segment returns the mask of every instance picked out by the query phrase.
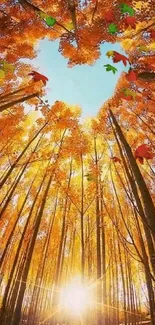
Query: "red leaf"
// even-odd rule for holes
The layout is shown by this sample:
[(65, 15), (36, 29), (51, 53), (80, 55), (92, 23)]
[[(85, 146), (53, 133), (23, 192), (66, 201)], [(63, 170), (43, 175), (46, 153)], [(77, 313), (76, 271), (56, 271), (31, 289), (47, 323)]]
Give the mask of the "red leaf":
[(133, 99), (132, 96), (128, 96), (122, 95), (121, 98), (128, 101)]
[(113, 61), (114, 63), (118, 63), (118, 62), (122, 61), (125, 66), (127, 65), (127, 61), (129, 61), (129, 59), (125, 56), (115, 51), (114, 52)]
[(152, 151), (152, 149), (149, 145), (145, 144), (141, 144), (143, 145), (138, 146), (136, 150), (135, 151), (135, 158), (138, 159), (141, 164), (143, 164), (143, 158), (147, 159), (145, 160), (153, 159), (154, 155)]
[(155, 30), (152, 30), (150, 33), (150, 37), (153, 38), (155, 38)]
[(114, 20), (114, 14), (112, 9), (111, 9), (107, 11), (105, 15), (105, 20), (108, 22), (113, 22)]
[(136, 18), (131, 16), (128, 16), (123, 20), (127, 26), (131, 26), (134, 30), (136, 27)]
[(42, 81), (45, 86), (46, 84), (46, 83), (49, 79), (45, 76), (35, 71), (33, 71), (27, 75), (33, 76), (32, 77), (33, 81), (37, 82), (38, 81)]
[(121, 159), (115, 156), (110, 158), (112, 159), (111, 160), (115, 161), (113, 162), (117, 162), (121, 163)]
[(131, 69), (128, 73), (127, 75), (126, 73), (126, 78), (127, 80), (132, 82), (137, 80), (137, 76), (135, 72), (132, 70)]

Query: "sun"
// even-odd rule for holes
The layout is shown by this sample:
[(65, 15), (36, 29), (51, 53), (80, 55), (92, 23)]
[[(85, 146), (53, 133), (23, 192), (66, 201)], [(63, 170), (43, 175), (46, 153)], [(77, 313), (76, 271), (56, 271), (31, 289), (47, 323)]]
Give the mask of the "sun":
[(85, 312), (89, 307), (90, 309), (91, 301), (90, 294), (88, 290), (84, 285), (77, 283), (72, 283), (68, 285), (61, 290), (60, 298), (61, 302), (60, 303), (62, 308), (66, 310), (66, 311), (75, 315), (80, 315)]

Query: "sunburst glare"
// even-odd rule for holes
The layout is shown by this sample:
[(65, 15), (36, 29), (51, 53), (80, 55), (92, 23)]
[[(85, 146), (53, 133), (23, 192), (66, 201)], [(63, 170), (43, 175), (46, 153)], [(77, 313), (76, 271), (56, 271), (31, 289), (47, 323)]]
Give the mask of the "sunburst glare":
[(69, 284), (62, 288), (60, 295), (60, 301), (61, 307), (67, 311), (68, 312), (75, 315), (80, 315), (90, 308), (92, 304), (92, 301), (90, 291), (88, 288), (81, 284), (76, 282), (72, 282), (74, 283)]

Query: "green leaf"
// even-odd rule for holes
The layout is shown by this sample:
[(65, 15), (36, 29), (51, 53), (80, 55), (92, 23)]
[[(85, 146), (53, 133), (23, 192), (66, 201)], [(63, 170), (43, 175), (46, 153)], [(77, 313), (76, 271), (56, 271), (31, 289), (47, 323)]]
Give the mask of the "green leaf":
[(135, 10), (131, 7), (126, 4), (122, 4), (120, 5), (121, 9), (121, 12), (122, 14), (127, 13), (131, 16), (133, 16), (135, 14)]
[(110, 34), (114, 34), (119, 31), (118, 30), (118, 29), (116, 25), (112, 23), (112, 25), (111, 23), (108, 27), (108, 30)]
[(0, 70), (0, 79), (4, 79), (5, 77), (5, 71), (1, 69)]
[(56, 21), (56, 19), (52, 17), (48, 16), (45, 20), (47, 25), (50, 27), (55, 25)]
[(107, 64), (103, 66), (106, 67), (106, 71), (112, 71), (114, 75), (118, 70), (116, 69), (118, 68), (116, 68), (113, 66), (109, 64)]

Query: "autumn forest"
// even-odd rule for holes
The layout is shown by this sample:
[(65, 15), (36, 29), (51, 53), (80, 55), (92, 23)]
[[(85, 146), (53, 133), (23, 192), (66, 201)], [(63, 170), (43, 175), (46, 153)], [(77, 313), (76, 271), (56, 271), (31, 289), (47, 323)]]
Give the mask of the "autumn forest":
[[(0, 0), (0, 204), (0, 325), (122, 325), (137, 324), (155, 325), (155, 131), (155, 30), (154, 1), (111, 0)], [(118, 64), (121, 63), (124, 70), (119, 77), (112, 96), (104, 102), (95, 116), (81, 123), (81, 109), (77, 102), (72, 106), (59, 98), (52, 104), (48, 98), (47, 91), (50, 75), (46, 75), (41, 67), (36, 71), (31, 61), (38, 56), (37, 45), (44, 39), (59, 42), (59, 52), (69, 69), (79, 66), (95, 66), (101, 55), (101, 46), (106, 42), (111, 44), (106, 54), (106, 63), (102, 68), (107, 75), (115, 76), (118, 72)], [(120, 44), (123, 52), (119, 53), (112, 48), (116, 42)]]

